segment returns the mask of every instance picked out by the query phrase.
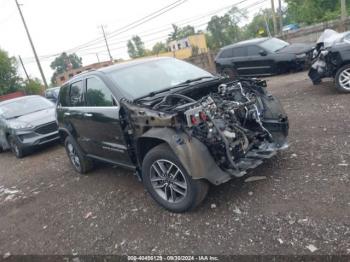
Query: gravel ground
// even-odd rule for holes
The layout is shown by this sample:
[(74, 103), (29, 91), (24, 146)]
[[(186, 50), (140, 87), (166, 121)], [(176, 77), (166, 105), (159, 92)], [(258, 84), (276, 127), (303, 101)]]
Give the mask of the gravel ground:
[(349, 192), (350, 168), (350, 95), (337, 93), (332, 82), (326, 82), (320, 86), (312, 86), (305, 72), (295, 74), (268, 78), (268, 89), (282, 101), (290, 119), (290, 147), (248, 174), (252, 176), (267, 176), (264, 180), (246, 183), (244, 179), (234, 180), (217, 187), (212, 187), (207, 198), (199, 208), (187, 214), (172, 214), (159, 207), (146, 193), (141, 183), (128, 171), (114, 167), (101, 165), (88, 176), (78, 176), (70, 166), (63, 147), (55, 144), (21, 160), (16, 160), (10, 152), (0, 154), (0, 254), (104, 254), (234, 254), (238, 255), (275, 254), (350, 254), (350, 196)]

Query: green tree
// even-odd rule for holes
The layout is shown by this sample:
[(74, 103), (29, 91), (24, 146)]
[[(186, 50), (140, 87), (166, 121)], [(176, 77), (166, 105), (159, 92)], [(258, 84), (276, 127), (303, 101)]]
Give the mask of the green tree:
[(153, 46), (152, 50), (152, 54), (155, 55), (157, 55), (161, 53), (167, 52), (168, 50), (166, 44), (162, 42), (158, 42)]
[(135, 58), (142, 57), (148, 54), (147, 50), (145, 49), (144, 44), (140, 37), (138, 35), (134, 35), (127, 43), (127, 45), (128, 53), (131, 58)]
[(51, 83), (55, 84), (55, 80), (56, 76), (65, 72), (66, 72), (71, 69), (76, 69), (82, 67), (82, 58), (78, 56), (74, 53), (68, 55), (67, 53), (63, 52), (60, 56), (56, 57), (54, 61), (50, 64), (50, 66), (54, 71), (54, 73), (51, 79)]
[(24, 89), (26, 94), (29, 95), (38, 95), (42, 94), (43, 90), (43, 87), (40, 80), (37, 78), (33, 78), (35, 79), (26, 80), (24, 83)]
[(266, 27), (266, 23), (267, 24), (272, 35), (274, 33), (273, 30), (272, 12), (272, 10), (270, 9), (264, 9), (254, 16), (253, 20), (247, 25), (246, 25), (242, 31), (244, 32), (243, 34), (243, 38), (246, 39), (262, 36), (268, 36), (268, 31)]
[(14, 92), (20, 89), (20, 85), (21, 79), (17, 74), (17, 62), (15, 58), (13, 57), (9, 57), (8, 53), (0, 48), (0, 95), (3, 95), (9, 93)]
[[(309, 25), (315, 23), (322, 22), (338, 18), (341, 12), (340, 9), (340, 0), (285, 0), (288, 5), (286, 16), (289, 21)], [(347, 0), (347, 5), (349, 8), (350, 1)]]
[(217, 49), (221, 47), (241, 40), (242, 38), (242, 31), (239, 26), (241, 19), (247, 17), (238, 8), (234, 7), (231, 10), (222, 16), (213, 16), (209, 22), (207, 28), (208, 33), (206, 37), (207, 39), (209, 48), (213, 49)]
[(181, 28), (174, 24), (172, 24), (173, 30), (168, 36), (168, 42), (176, 40), (179, 40), (195, 34), (196, 34), (195, 29), (193, 26), (189, 25), (186, 26)]

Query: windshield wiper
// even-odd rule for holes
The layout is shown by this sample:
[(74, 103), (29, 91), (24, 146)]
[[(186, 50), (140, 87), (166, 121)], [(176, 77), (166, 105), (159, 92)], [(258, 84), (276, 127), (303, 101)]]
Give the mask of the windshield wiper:
[(202, 76), (204, 77), (192, 78), (194, 79), (189, 79), (175, 86), (177, 87), (181, 85), (188, 84), (190, 83), (199, 81), (205, 79), (211, 78), (211, 79), (215, 77), (212, 76)]
[(218, 77), (210, 76), (202, 76), (204, 77), (200, 77), (192, 79), (187, 80), (178, 84), (174, 86), (168, 87), (164, 89), (156, 91), (151, 92), (145, 95), (138, 98), (136, 99), (139, 100), (140, 100), (147, 97), (152, 97), (158, 94), (165, 92), (172, 91), (179, 88), (188, 86), (190, 83), (199, 81), (205, 79), (209, 78), (212, 79), (218, 79)]

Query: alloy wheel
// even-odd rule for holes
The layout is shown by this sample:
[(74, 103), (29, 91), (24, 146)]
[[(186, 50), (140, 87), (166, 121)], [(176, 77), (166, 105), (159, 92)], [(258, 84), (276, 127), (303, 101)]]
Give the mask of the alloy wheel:
[(162, 199), (171, 203), (178, 203), (182, 201), (187, 195), (188, 187), (185, 177), (180, 168), (175, 164), (168, 160), (162, 159), (154, 162), (150, 169), (150, 178), (151, 184), (154, 190)]
[(344, 70), (340, 73), (339, 78), (339, 83), (341, 87), (345, 89), (350, 91), (350, 68), (348, 68)]
[(67, 144), (68, 152), (69, 156), (72, 163), (75, 167), (76, 168), (79, 170), (80, 168), (80, 160), (78, 155), (74, 147), (71, 143), (69, 143)]

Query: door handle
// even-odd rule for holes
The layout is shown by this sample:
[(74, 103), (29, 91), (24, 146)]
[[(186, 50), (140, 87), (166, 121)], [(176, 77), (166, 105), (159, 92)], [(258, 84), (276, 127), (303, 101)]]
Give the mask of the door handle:
[(94, 114), (88, 113), (84, 113), (84, 117), (92, 117), (93, 115)]
[(68, 112), (66, 112), (65, 111), (64, 116), (70, 116), (72, 114)]

